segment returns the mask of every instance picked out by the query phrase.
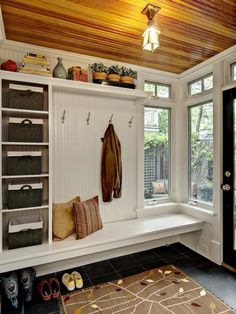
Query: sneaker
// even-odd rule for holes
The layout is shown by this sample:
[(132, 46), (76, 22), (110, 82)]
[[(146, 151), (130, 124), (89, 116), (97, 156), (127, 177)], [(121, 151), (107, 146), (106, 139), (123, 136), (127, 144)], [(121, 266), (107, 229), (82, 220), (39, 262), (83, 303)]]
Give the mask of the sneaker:
[(18, 280), (17, 276), (15, 272), (14, 272), (8, 277), (3, 277), (2, 275), (2, 286), (7, 297), (11, 302), (14, 308), (15, 306), (16, 310), (18, 306), (18, 299), (17, 301), (18, 291)]
[(75, 290), (75, 284), (74, 277), (71, 275), (67, 273), (65, 273), (64, 275), (63, 273), (62, 279), (62, 283), (67, 287), (68, 291), (72, 291)]
[(71, 275), (74, 279), (75, 285), (77, 289), (79, 289), (83, 287), (83, 281), (82, 277), (80, 273), (76, 271), (73, 271), (71, 274)]
[(35, 270), (32, 268), (28, 268), (26, 269), (22, 269), (21, 272), (21, 282), (23, 289), (25, 292), (25, 298), (26, 302), (28, 302), (32, 300), (32, 297), (33, 285), (36, 274)]

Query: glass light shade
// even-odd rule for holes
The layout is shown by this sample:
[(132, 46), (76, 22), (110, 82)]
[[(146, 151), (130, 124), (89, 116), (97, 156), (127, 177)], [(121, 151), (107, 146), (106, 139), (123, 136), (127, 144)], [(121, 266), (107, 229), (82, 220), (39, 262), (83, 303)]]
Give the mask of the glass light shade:
[(160, 32), (157, 28), (153, 27), (148, 27), (143, 34), (144, 39), (143, 40), (143, 48), (144, 50), (148, 50), (153, 52), (154, 50), (160, 46), (159, 36)]

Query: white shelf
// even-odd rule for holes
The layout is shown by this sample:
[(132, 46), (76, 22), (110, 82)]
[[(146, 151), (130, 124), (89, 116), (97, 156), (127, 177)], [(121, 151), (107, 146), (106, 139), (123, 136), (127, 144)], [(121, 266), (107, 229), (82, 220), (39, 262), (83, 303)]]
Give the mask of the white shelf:
[(138, 104), (142, 103), (146, 103), (150, 98), (151, 100), (152, 93), (141, 90), (110, 86), (106, 85), (102, 85), (88, 82), (74, 81), (70, 80), (39, 76), (30, 74), (25, 74), (17, 72), (13, 72), (5, 71), (0, 70), (0, 78), (7, 80), (26, 82), (49, 85), (55, 90), (59, 90), (64, 89), (77, 91), (81, 93), (92, 94), (110, 97), (114, 98), (134, 100)]
[(6, 208), (1, 210), (2, 213), (20, 212), (24, 211), (35, 210), (44, 209), (48, 209), (49, 207), (49, 205), (47, 204), (45, 204), (41, 206), (32, 207), (18, 208), (10, 209), (6, 209)]
[(21, 179), (26, 178), (38, 178), (47, 177), (49, 176), (48, 172), (47, 174), (40, 174), (24, 175), (4, 175), (3, 174), (2, 179), (19, 179), (23, 178)]
[(21, 146), (20, 145), (39, 146), (47, 146), (50, 144), (47, 142), (2, 142), (2, 145), (17, 145)]
[(3, 114), (6, 115), (10, 115), (14, 114), (16, 116), (20, 116), (25, 115), (29, 116), (29, 115), (33, 117), (39, 117), (43, 116), (47, 117), (48, 115), (48, 111), (31, 110), (23, 109), (7, 108), (5, 107), (1, 109)]

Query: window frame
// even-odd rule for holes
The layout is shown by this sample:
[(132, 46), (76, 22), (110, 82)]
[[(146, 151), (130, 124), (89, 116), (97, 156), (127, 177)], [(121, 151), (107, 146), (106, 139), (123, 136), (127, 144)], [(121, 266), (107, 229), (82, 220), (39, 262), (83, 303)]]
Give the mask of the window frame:
[(191, 109), (206, 104), (212, 103), (213, 109), (213, 125), (212, 123), (213, 131), (212, 136), (213, 144), (213, 157), (214, 155), (214, 108), (214, 104), (213, 99), (209, 99), (201, 102), (190, 105), (187, 108), (188, 112), (187, 114), (188, 134), (187, 138), (188, 156), (188, 168), (187, 166), (188, 172), (188, 180), (187, 178), (188, 185), (187, 192), (188, 190), (187, 201), (189, 205), (192, 205), (202, 207), (208, 209), (213, 210), (214, 194), (214, 160), (213, 163), (213, 190), (212, 201), (211, 203), (196, 199), (196, 200), (191, 197), (192, 188), (191, 187), (191, 181), (192, 183), (191, 176), (191, 155), (192, 157), (191, 150), (191, 129), (192, 131), (190, 118), (191, 116)]
[[(144, 189), (142, 193), (143, 193), (144, 207), (169, 202), (172, 196), (171, 173), (171, 134), (172, 126), (171, 128), (172, 119), (171, 121), (172, 112), (172, 108), (168, 106), (169, 107), (158, 105), (145, 105), (144, 108), (144, 114), (143, 119), (144, 117), (143, 124), (143, 139), (144, 139), (145, 129), (145, 108), (164, 109), (168, 111), (168, 195), (167, 197), (163, 197), (150, 199), (145, 199), (144, 195), (145, 189)], [(145, 167), (144, 160), (143, 158), (143, 179), (144, 177), (143, 184), (143, 188), (144, 186), (144, 182), (145, 178), (144, 175), (145, 171)], [(143, 145), (143, 154), (144, 152), (144, 145)]]
[[(206, 92), (212, 91), (214, 87), (214, 84), (213, 87), (209, 89), (205, 89), (204, 86), (204, 79), (209, 78), (207, 77), (212, 77), (212, 79), (214, 79), (213, 72), (212, 72), (210, 73), (209, 73), (194, 80), (187, 83), (187, 89), (189, 98), (190, 97), (194, 97), (198, 95), (198, 96), (201, 95)], [(191, 85), (197, 82), (201, 81), (199, 82), (201, 82), (201, 92), (193, 94), (191, 94)]]
[[(171, 84), (163, 83), (147, 80), (145, 80), (144, 83), (144, 91), (145, 89), (145, 84), (151, 84), (155, 86), (155, 95), (152, 95), (152, 97), (165, 100), (170, 100), (172, 97), (172, 86)], [(168, 87), (168, 97), (161, 97), (157, 95), (157, 86), (163, 86)]]
[(236, 62), (234, 62), (230, 64), (230, 80), (232, 81), (236, 81), (236, 78), (233, 77), (234, 72), (234, 68), (236, 68)]

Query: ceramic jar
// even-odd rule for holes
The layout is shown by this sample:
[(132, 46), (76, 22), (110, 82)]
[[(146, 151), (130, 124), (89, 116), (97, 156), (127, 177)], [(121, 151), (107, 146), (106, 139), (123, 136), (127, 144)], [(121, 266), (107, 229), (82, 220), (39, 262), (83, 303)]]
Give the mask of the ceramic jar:
[(58, 57), (57, 59), (58, 61), (57, 65), (54, 67), (53, 72), (53, 77), (58, 78), (66, 79), (67, 77), (67, 72), (62, 62), (62, 58)]

